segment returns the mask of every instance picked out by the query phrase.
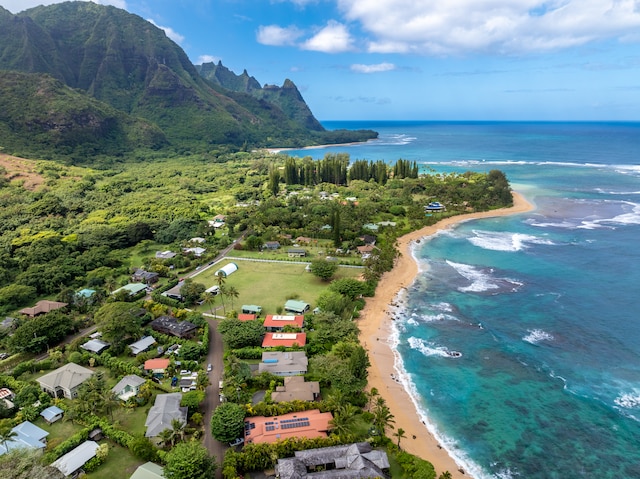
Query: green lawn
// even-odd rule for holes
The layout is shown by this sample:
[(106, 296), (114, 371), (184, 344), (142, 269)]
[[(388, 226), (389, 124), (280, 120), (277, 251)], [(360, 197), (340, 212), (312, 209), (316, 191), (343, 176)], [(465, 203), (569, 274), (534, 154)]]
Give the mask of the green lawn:
[(84, 476), (90, 479), (106, 479), (127, 478), (131, 476), (137, 467), (146, 462), (137, 458), (127, 449), (116, 444), (111, 441), (106, 441), (109, 445), (109, 453), (104, 463), (94, 471)]
[[(132, 408), (118, 407), (113, 412), (113, 420), (119, 424), (119, 428), (133, 435), (139, 436), (144, 434), (146, 430), (145, 423), (149, 408), (153, 405), (154, 398), (153, 398), (143, 407)], [(109, 420), (111, 418), (107, 416)]]
[[(239, 293), (239, 297), (233, 299), (233, 306), (238, 312), (242, 304), (253, 304), (262, 306), (264, 314), (275, 314), (278, 307), (282, 307), (287, 299), (297, 299), (310, 303), (313, 308), (318, 297), (328, 284), (305, 270), (306, 264), (288, 263), (266, 263), (246, 261), (230, 261), (225, 260), (195, 277), (194, 281), (204, 284), (207, 288), (216, 284), (217, 279), (214, 275), (217, 270), (230, 262), (235, 262), (238, 266), (238, 270), (225, 279), (225, 285), (234, 286)], [(339, 267), (334, 279), (346, 277), (356, 278), (362, 273), (362, 269)], [(210, 307), (205, 304), (196, 309), (200, 312), (209, 312)], [(230, 298), (225, 298), (227, 310), (231, 309)], [(215, 303), (218, 307), (221, 303), (221, 298), (217, 297)]]
[(82, 426), (63, 419), (57, 421), (51, 425), (47, 424), (42, 417), (39, 416), (37, 420), (33, 421), (35, 425), (49, 432), (49, 436), (47, 436), (47, 450), (51, 450), (85, 427)]

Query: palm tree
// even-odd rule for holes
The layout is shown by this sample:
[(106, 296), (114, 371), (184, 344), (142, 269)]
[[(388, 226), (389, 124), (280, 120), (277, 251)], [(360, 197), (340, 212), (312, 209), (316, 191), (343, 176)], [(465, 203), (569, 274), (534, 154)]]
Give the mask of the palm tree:
[(234, 286), (230, 285), (225, 288), (225, 291), (226, 295), (230, 298), (231, 302), (231, 307), (233, 311), (234, 308), (233, 299), (239, 297), (239, 292)]
[(224, 297), (226, 293), (225, 285), (226, 279), (226, 277), (222, 274), (218, 274), (216, 280), (219, 290), (218, 294), (220, 294), (223, 308), (224, 315), (226, 316), (226, 311), (224, 301)]
[(106, 290), (110, 293), (112, 293), (116, 288), (116, 282), (114, 278), (111, 277), (105, 281), (104, 286)]
[(356, 417), (358, 410), (354, 405), (348, 403), (339, 407), (330, 423), (331, 427), (335, 433), (346, 438), (352, 436), (352, 429), (355, 423)]
[(214, 315), (214, 308), (216, 295), (212, 293), (209, 293), (205, 292), (204, 295), (204, 300), (209, 306), (211, 315)]
[(396, 433), (393, 434), (394, 437), (397, 437), (397, 445), (399, 449), (400, 447), (400, 443), (401, 439), (406, 437), (404, 429), (400, 428), (399, 428)]
[(186, 422), (184, 422), (179, 419), (173, 418), (171, 423), (173, 434), (171, 439), (172, 445), (174, 445), (176, 437), (180, 437), (181, 440), (184, 440)]
[(391, 424), (395, 422), (394, 417), (391, 413), (383, 397), (378, 397), (375, 404), (373, 411), (374, 419), (374, 424), (380, 433), (384, 433), (387, 428), (392, 429), (394, 426)]
[(442, 473), (441, 473), (438, 479), (452, 479), (452, 475), (448, 470)]
[(173, 439), (175, 433), (174, 433), (173, 429), (167, 428), (159, 432), (158, 437), (162, 442), (164, 446), (169, 445), (167, 444), (172, 443)]
[(11, 430), (7, 428), (3, 428), (0, 432), (0, 443), (8, 452), (8, 448), (6, 444), (7, 442), (18, 435), (16, 432)]

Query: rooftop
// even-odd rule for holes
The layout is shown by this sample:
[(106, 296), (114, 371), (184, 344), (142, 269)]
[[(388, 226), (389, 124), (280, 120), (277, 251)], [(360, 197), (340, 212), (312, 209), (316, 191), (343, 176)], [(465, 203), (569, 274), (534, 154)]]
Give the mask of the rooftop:
[(303, 328), (304, 316), (300, 315), (266, 315), (264, 322), (264, 328), (283, 328), (286, 326), (290, 326), (299, 328)]
[(261, 347), (278, 347), (276, 346), (292, 347), (295, 345), (301, 347), (306, 345), (306, 333), (266, 333)]
[(303, 437), (307, 438), (326, 437), (329, 426), (329, 422), (334, 418), (330, 412), (322, 413), (317, 409), (308, 411), (291, 413), (275, 417), (270, 417), (258, 416), (245, 419), (245, 443), (273, 443), (277, 441), (292, 437)]

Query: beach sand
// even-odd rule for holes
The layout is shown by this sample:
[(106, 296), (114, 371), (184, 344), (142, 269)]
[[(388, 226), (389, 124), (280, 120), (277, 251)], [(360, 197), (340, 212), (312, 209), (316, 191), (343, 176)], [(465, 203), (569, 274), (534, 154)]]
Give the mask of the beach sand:
[(398, 239), (398, 247), (401, 254), (393, 270), (384, 274), (377, 287), (374, 297), (368, 298), (358, 321), (361, 332), (360, 341), (367, 350), (371, 364), (368, 377), (368, 388), (376, 388), (385, 400), (395, 420), (394, 429), (386, 434), (395, 441), (392, 434), (400, 428), (404, 429), (406, 437), (401, 440), (401, 449), (431, 462), (436, 469), (437, 477), (443, 472), (448, 470), (454, 478), (471, 478), (469, 472), (458, 471), (460, 467), (423, 424), (410, 397), (401, 384), (395, 381), (391, 375), (397, 376), (395, 369), (395, 356), (388, 341), (391, 333), (392, 321), (389, 313), (390, 307), (400, 290), (410, 286), (418, 273), (418, 267), (411, 253), (412, 243), (458, 223), (473, 219), (509, 215), (530, 211), (534, 207), (519, 194), (513, 191), (514, 203), (513, 207), (463, 215), (447, 218), (435, 224), (410, 233)]

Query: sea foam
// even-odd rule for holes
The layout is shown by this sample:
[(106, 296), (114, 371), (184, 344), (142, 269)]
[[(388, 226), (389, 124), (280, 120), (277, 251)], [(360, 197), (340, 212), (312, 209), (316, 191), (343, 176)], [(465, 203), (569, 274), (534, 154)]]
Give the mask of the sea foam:
[(459, 275), (468, 280), (470, 284), (457, 288), (461, 292), (470, 292), (479, 293), (500, 290), (508, 290), (513, 291), (518, 289), (523, 284), (513, 279), (501, 278), (497, 278), (493, 276), (493, 270), (483, 270), (471, 265), (457, 263), (446, 259), (446, 263), (454, 269)]
[(481, 248), (489, 250), (511, 252), (517, 252), (527, 248), (531, 244), (553, 245), (552, 241), (534, 236), (525, 234), (505, 232), (498, 232), (475, 230), (473, 232), (475, 236), (469, 238), (469, 241), (474, 245)]
[(555, 338), (550, 334), (540, 329), (534, 329), (532, 330), (528, 330), (528, 334), (521, 339), (532, 344), (536, 344), (542, 341), (551, 341)]

